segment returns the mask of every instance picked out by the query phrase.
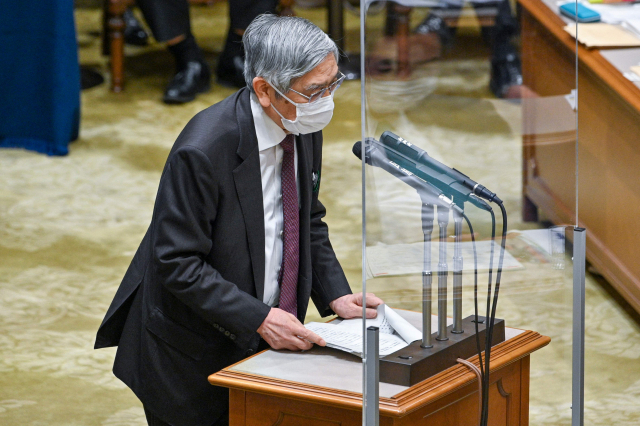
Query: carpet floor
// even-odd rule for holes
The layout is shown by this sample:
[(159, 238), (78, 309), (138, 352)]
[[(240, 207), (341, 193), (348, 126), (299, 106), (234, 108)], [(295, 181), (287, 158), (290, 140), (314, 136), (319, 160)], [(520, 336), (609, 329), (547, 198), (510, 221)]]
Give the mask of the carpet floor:
[[(71, 145), (68, 157), (53, 158), (19, 150), (0, 150), (0, 425), (146, 425), (140, 402), (111, 372), (115, 349), (92, 350), (95, 332), (150, 221), (158, 181), (169, 150), (181, 129), (194, 114), (235, 92), (217, 85), (189, 105), (167, 106), (161, 102), (162, 91), (172, 72), (172, 57), (160, 46), (153, 44), (147, 48), (126, 48), (126, 90), (120, 94), (110, 93), (107, 83), (83, 92), (81, 138)], [(521, 265), (504, 273), (498, 316), (505, 319), (508, 326), (531, 329), (552, 337), (552, 343), (531, 356), (531, 425), (569, 425), (571, 414), (571, 253), (550, 256), (526, 238), (527, 231), (545, 228), (549, 225), (525, 223), (520, 219), (522, 109), (519, 103), (493, 99), (487, 88), (489, 69), (486, 48), (478, 47), (479, 55), (469, 57), (458, 54), (466, 46), (482, 46), (477, 30), (458, 33), (457, 46), (447, 59), (421, 68), (422, 75), (410, 85), (385, 84), (384, 79), (370, 81), (369, 99), (387, 99), (370, 103), (367, 124), (371, 136), (390, 129), (428, 150), (431, 155), (464, 170), (500, 194), (510, 213), (508, 253)], [(585, 425), (640, 425), (640, 329), (638, 318), (596, 273), (587, 276)], [(321, 198), (327, 207), (332, 243), (355, 292), (362, 288), (361, 253), (361, 169), (350, 148), (360, 137), (360, 83), (346, 82), (337, 94), (335, 117), (325, 132)], [(413, 244), (422, 239), (417, 195), (377, 172), (367, 172), (367, 244)], [(214, 63), (226, 35), (226, 4), (193, 8), (193, 30), (210, 63)], [(395, 307), (420, 310), (420, 274), (403, 275), (368, 279), (366, 286)], [(81, 63), (107, 75), (106, 59), (100, 56), (101, 11), (89, 8), (76, 10)], [(347, 13), (347, 50), (358, 51), (358, 19)], [(480, 240), (488, 238), (490, 221), (478, 211), (469, 212)], [(465, 274), (464, 310), (472, 312), (471, 274)], [(324, 26), (324, 10), (300, 10), (298, 13)], [(318, 312), (311, 306), (307, 320), (319, 320)], [(410, 101), (393, 102), (414, 93)]]

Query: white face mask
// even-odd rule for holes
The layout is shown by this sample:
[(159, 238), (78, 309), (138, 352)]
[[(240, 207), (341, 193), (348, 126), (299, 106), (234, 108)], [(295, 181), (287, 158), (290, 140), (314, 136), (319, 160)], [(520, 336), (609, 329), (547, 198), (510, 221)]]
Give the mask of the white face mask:
[(332, 117), (334, 108), (333, 95), (325, 96), (314, 102), (310, 103), (297, 103), (292, 101), (274, 87), (274, 90), (290, 102), (296, 107), (296, 117), (293, 121), (286, 118), (271, 104), (273, 108), (280, 117), (284, 128), (295, 135), (313, 133), (322, 130), (330, 121)]

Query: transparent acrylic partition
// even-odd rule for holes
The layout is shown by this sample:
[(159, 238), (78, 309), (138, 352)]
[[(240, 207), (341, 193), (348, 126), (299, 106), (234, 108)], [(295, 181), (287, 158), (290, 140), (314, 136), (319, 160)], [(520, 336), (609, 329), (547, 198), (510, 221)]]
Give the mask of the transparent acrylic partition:
[[(562, 28), (571, 21), (561, 16), (556, 0), (520, 0), (517, 4), (504, 0), (406, 0), (362, 3), (363, 110), (362, 141), (353, 148), (363, 165), (363, 287), (385, 301), (386, 316), (395, 334), (383, 325), (379, 326), (379, 388), (366, 375), (376, 356), (365, 347), (365, 424), (376, 425), (372, 413), (376, 408), (367, 393), (379, 392), (381, 415), (394, 417), (389, 408), (415, 402), (431, 425), (454, 417), (459, 425), (498, 424), (570, 425), (572, 421), (572, 368), (572, 364), (574, 296), (573, 249), (576, 206), (576, 62), (574, 40)], [(448, 396), (445, 408), (434, 401)], [(462, 389), (454, 399), (449, 393), (454, 389)], [(406, 392), (411, 387), (420, 387), (420, 392)], [(479, 391), (477, 373), (483, 386)]]

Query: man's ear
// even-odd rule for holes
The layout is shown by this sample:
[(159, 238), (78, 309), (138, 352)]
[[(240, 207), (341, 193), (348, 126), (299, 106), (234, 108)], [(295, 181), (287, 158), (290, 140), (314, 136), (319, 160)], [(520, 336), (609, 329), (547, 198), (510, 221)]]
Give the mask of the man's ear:
[(260, 103), (263, 108), (268, 108), (271, 104), (271, 100), (269, 95), (269, 91), (271, 87), (264, 78), (260, 77), (255, 77), (253, 80), (253, 88)]

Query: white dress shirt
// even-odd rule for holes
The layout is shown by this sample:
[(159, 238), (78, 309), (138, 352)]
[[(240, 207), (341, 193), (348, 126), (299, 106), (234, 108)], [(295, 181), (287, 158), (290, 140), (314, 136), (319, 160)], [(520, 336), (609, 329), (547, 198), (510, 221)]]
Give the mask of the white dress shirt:
[[(283, 229), (283, 210), (281, 180), (281, 174), (283, 155), (283, 150), (280, 144), (286, 136), (285, 131), (278, 126), (264, 111), (255, 94), (251, 94), (251, 108), (258, 142), (263, 198), (265, 234), (265, 277), (263, 302), (271, 306), (276, 306), (279, 302), (280, 289), (278, 283), (278, 279), (282, 261), (283, 245), (282, 233)], [(300, 192), (298, 174), (298, 160), (297, 149), (294, 143), (294, 163), (298, 196), (300, 201)]]

